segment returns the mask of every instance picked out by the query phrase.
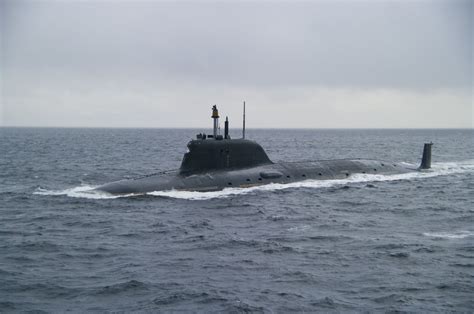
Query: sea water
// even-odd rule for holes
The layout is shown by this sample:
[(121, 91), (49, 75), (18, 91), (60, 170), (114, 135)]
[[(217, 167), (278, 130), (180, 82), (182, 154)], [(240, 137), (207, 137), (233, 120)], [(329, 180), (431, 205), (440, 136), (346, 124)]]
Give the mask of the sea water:
[[(305, 181), (288, 184), (271, 184), (247, 189), (233, 188), (207, 193), (175, 191), (153, 192), (137, 195), (114, 196), (92, 191), (94, 187), (112, 181), (179, 167), (187, 142), (197, 133), (208, 130), (174, 129), (86, 129), (0, 128), (0, 312), (20, 311), (73, 312), (96, 311), (272, 312), (305, 311), (341, 312), (346, 311), (473, 311), (474, 305), (474, 130), (247, 130), (247, 137), (259, 141), (273, 161), (293, 161), (344, 158), (369, 158), (416, 164), (420, 162), (424, 142), (433, 142), (433, 167), (430, 171), (396, 175), (355, 175), (343, 180)], [(234, 131), (233, 138), (241, 136)]]

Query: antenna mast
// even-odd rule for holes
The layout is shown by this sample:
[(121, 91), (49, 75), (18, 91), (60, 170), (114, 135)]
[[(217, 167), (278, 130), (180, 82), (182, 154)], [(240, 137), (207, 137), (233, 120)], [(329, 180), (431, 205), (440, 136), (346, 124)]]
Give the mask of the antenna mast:
[(245, 100), (243, 103), (243, 129), (242, 131), (243, 139), (245, 139)]
[(215, 139), (217, 138), (218, 128), (218, 123), (219, 117), (218, 110), (216, 105), (215, 104), (212, 108), (212, 114), (211, 118), (213, 119), (213, 138)]

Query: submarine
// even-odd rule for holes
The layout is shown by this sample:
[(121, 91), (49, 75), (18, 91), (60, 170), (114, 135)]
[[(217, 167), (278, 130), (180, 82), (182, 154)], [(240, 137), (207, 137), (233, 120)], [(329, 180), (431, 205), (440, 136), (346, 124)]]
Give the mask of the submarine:
[(271, 161), (262, 146), (256, 142), (245, 138), (245, 101), (244, 103), (242, 138), (232, 140), (229, 134), (229, 122), (227, 116), (225, 122), (224, 135), (219, 134), (219, 113), (216, 105), (212, 106), (213, 134), (199, 134), (187, 144), (188, 151), (184, 155), (179, 169), (159, 172), (150, 174), (132, 179), (122, 180), (99, 186), (94, 190), (112, 194), (140, 194), (149, 192), (174, 190), (203, 192), (220, 190), (233, 187), (245, 188), (274, 183), (282, 184), (308, 180), (329, 180), (346, 178), (353, 174), (399, 174), (418, 171), (423, 171), (431, 167), (431, 148), (433, 143), (425, 143), (420, 166), (387, 161), (364, 159), (347, 159), (286, 162), (275, 163)]

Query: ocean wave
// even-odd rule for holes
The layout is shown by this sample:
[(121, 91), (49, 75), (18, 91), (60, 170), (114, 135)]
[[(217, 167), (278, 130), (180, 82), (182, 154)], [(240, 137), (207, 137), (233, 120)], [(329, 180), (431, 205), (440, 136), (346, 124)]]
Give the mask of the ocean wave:
[(65, 195), (69, 197), (95, 199), (112, 199), (145, 195), (170, 198), (192, 200), (206, 200), (220, 198), (227, 198), (236, 196), (253, 194), (263, 192), (274, 192), (288, 189), (309, 188), (314, 189), (351, 186), (351, 184), (381, 182), (411, 180), (440, 176), (474, 172), (474, 160), (465, 160), (467, 161), (433, 163), (431, 170), (390, 175), (374, 174), (354, 174), (349, 177), (344, 179), (322, 180), (308, 180), (284, 184), (278, 183), (272, 183), (259, 186), (244, 188), (226, 188), (219, 191), (205, 192), (183, 191), (172, 190), (168, 191), (157, 191), (139, 194), (135, 194), (113, 195), (99, 191), (93, 190), (98, 186), (83, 185), (62, 190), (50, 190), (39, 188), (33, 194), (50, 196)]
[(112, 199), (136, 196), (140, 194), (132, 194), (114, 195), (99, 191), (94, 189), (99, 186), (81, 185), (79, 186), (62, 190), (50, 190), (39, 187), (32, 193), (37, 195), (54, 196), (66, 196), (76, 198), (99, 199)]
[(95, 293), (102, 295), (112, 295), (133, 290), (146, 290), (148, 289), (150, 285), (146, 283), (140, 281), (134, 280), (130, 280), (128, 281), (114, 284), (101, 287), (94, 292)]
[(474, 232), (468, 231), (459, 231), (455, 232), (429, 232), (423, 233), (424, 236), (437, 238), (450, 239), (461, 239), (474, 236)]

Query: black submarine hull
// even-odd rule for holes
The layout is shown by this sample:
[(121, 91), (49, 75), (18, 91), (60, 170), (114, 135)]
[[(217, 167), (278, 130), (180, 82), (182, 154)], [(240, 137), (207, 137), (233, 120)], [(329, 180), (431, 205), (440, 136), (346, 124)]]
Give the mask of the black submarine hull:
[(262, 185), (272, 183), (289, 183), (307, 180), (326, 180), (346, 178), (353, 174), (397, 174), (416, 171), (430, 168), (431, 160), (431, 143), (425, 143), (421, 165), (417, 167), (399, 163), (362, 159), (325, 160), (304, 162), (287, 162), (275, 163), (270, 160), (265, 151), (258, 143), (245, 139), (245, 130), (242, 139), (231, 139), (228, 133), (228, 119), (226, 118), (224, 136), (218, 135), (218, 124), (219, 114), (215, 104), (212, 108), (212, 117), (214, 121), (213, 135), (198, 134), (195, 140), (191, 140), (187, 145), (188, 151), (184, 154), (180, 169), (158, 173), (133, 179), (114, 182), (98, 187), (97, 190), (113, 194), (137, 194), (157, 191), (178, 190), (206, 192), (220, 190), (231, 187), (238, 187), (242, 188)]
[(159, 173), (133, 179), (114, 182), (98, 187), (97, 190), (112, 194), (137, 194), (158, 191), (176, 190), (205, 192), (221, 190), (225, 188), (234, 187), (244, 188), (273, 183), (279, 183), (283, 184), (307, 180), (320, 180), (343, 179), (355, 174), (382, 174), (386, 175), (407, 173), (421, 170), (421, 167), (399, 163), (384, 161), (360, 159), (345, 159), (341, 160), (328, 160), (305, 162), (287, 162), (267, 164), (249, 168), (221, 171), (209, 171), (187, 175), (180, 174), (178, 170)]

